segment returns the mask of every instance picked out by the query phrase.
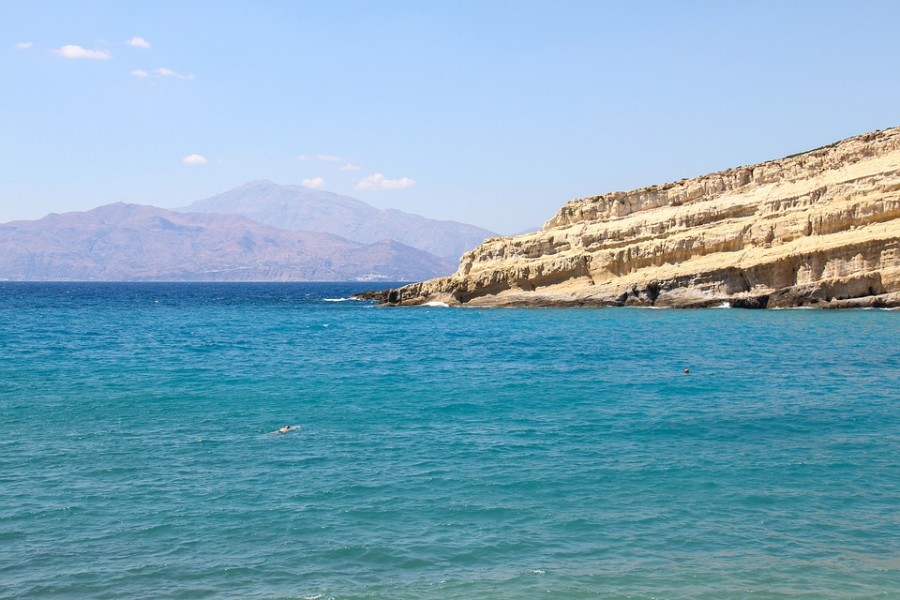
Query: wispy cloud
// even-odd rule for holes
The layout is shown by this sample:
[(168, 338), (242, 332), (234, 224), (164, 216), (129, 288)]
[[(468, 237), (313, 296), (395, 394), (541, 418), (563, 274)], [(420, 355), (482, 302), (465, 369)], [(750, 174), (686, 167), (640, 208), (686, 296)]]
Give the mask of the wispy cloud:
[(131, 71), (130, 74), (135, 77), (141, 78), (145, 78), (149, 76), (149, 73), (146, 71), (141, 69), (138, 69)]
[(361, 170), (359, 166), (351, 163), (347, 163), (342, 166), (339, 168), (343, 171), (356, 171)]
[(207, 164), (208, 160), (203, 156), (199, 154), (194, 153), (186, 156), (182, 159), (182, 163), (193, 166)]
[(302, 186), (309, 188), (320, 188), (324, 186), (325, 182), (324, 178), (320, 177), (313, 177), (315, 178), (303, 179), (302, 182)]
[(56, 49), (52, 50), (52, 52), (62, 57), (70, 59), (83, 59), (106, 60), (110, 59), (112, 55), (109, 51), (105, 50), (91, 49), (87, 49), (77, 45), (66, 45)]
[(151, 44), (148, 41), (141, 37), (133, 37), (129, 40), (125, 42), (127, 45), (135, 47), (146, 48), (144, 49), (150, 48)]
[(412, 187), (416, 182), (412, 179), (405, 177), (394, 179), (387, 179), (382, 173), (375, 173), (359, 181), (356, 186), (357, 189), (378, 189), (387, 190), (402, 189)]
[(35, 44), (32, 42), (20, 42), (15, 44), (15, 48), (19, 50), (24, 50), (32, 48)]
[(301, 155), (296, 158), (302, 162), (312, 161), (337, 162), (341, 161), (340, 157), (328, 154), (320, 154), (316, 155)]
[(155, 73), (163, 77), (173, 78), (177, 79), (186, 80), (193, 80), (195, 75), (191, 74), (185, 75), (172, 70), (167, 68), (162, 67), (155, 69)]

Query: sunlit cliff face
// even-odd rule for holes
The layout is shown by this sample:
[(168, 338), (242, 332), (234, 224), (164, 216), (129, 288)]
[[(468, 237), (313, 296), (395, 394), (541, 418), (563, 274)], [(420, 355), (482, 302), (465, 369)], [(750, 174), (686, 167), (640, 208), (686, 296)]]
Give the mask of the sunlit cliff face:
[(608, 305), (709, 306), (725, 302), (739, 306), (843, 305), (856, 298), (882, 306), (900, 302), (900, 127), (851, 138), (814, 151), (764, 163), (629, 192), (619, 192), (570, 201), (537, 233), (509, 238), (492, 238), (464, 255), (455, 275), (402, 288), (396, 296), (398, 303), (415, 304), (437, 300), (453, 304), (492, 305)]

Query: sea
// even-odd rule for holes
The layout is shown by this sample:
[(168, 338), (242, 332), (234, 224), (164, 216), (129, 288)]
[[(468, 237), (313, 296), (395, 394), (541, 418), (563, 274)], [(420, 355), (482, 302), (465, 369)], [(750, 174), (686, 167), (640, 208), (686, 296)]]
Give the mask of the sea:
[(0, 598), (47, 599), (735, 599), (779, 598), (826, 599), (900, 598), (900, 312), (881, 310), (765, 310), (384, 308), (351, 297), (385, 283), (26, 283), (0, 282)]

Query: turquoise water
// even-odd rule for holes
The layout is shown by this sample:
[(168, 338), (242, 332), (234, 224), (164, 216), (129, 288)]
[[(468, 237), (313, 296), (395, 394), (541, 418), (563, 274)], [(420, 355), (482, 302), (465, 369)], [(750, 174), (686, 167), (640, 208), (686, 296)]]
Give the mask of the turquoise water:
[[(360, 284), (0, 284), (0, 598), (709, 598), (900, 598), (900, 313), (886, 311), (676, 311), (633, 309), (384, 309), (346, 299)], [(285, 423), (303, 427), (285, 435), (267, 434)]]

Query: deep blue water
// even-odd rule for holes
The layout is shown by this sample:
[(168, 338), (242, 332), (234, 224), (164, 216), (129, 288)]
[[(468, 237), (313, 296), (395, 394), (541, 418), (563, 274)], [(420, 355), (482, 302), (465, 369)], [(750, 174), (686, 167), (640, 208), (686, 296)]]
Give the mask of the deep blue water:
[[(0, 598), (448, 598), (900, 598), (900, 313), (884, 311), (746, 311), (734, 310), (377, 308), (366, 302), (339, 301), (365, 284), (0, 284)], [(285, 423), (303, 427), (285, 435), (268, 434)]]

